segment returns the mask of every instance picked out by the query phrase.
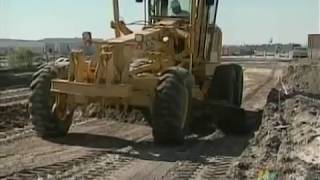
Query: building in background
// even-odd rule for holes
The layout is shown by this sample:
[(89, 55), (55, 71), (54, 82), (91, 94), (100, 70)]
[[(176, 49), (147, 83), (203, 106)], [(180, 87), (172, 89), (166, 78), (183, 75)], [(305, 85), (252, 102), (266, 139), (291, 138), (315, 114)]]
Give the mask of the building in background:
[(320, 34), (309, 34), (308, 39), (309, 56), (312, 59), (316, 59), (320, 60)]
[(42, 54), (43, 52), (43, 43), (39, 41), (20, 40), (3, 39), (0, 39), (0, 53), (3, 55), (9, 54), (11, 52), (19, 48), (23, 48), (28, 49), (37, 54)]
[(252, 45), (227, 45), (223, 46), (222, 51), (223, 56), (247, 56), (251, 55), (260, 56), (273, 56), (280, 55), (278, 56), (284, 55), (288, 56), (289, 52), (296, 48), (302, 46), (299, 44), (291, 43), (289, 44), (272, 44)]
[(83, 43), (81, 38), (47, 38), (45, 39), (39, 40), (33, 41), (35, 40), (24, 40), (4, 39), (0, 39), (0, 56), (6, 56), (15, 51), (16, 49), (21, 48), (27, 49), (31, 51), (41, 57), (45, 59), (52, 59), (57, 58), (62, 56), (64, 57), (68, 57), (70, 53), (73, 49), (80, 49), (84, 50), (85, 54), (92, 54), (95, 50), (94, 46), (90, 47), (84, 47)]

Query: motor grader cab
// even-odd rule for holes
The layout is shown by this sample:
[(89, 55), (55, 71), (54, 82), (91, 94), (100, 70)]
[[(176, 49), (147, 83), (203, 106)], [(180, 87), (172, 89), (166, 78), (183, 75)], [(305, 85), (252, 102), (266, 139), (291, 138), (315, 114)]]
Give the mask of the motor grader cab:
[(41, 137), (61, 136), (66, 135), (71, 124), (74, 110), (78, 105), (87, 105), (91, 103), (97, 103), (107, 108), (115, 108), (126, 112), (131, 107), (141, 109), (153, 129), (154, 141), (158, 143), (181, 143), (191, 121), (192, 99), (203, 101), (207, 99), (222, 100), (236, 106), (240, 106), (242, 97), (242, 72), (240, 67), (235, 65), (219, 65), (221, 52), (222, 36), (221, 30), (215, 25), (218, 6), (218, 0), (147, 0), (134, 2), (144, 4), (145, 13), (142, 30), (133, 32), (124, 21), (120, 21), (119, 0), (113, 0), (114, 14), (114, 21), (110, 24), (115, 31), (115, 38), (109, 40), (97, 41), (93, 39), (91, 33), (87, 32), (83, 33), (83, 39), (86, 46), (96, 46), (96, 53), (92, 56), (86, 56), (82, 50), (71, 51), (69, 67), (61, 67), (56, 64), (49, 64), (44, 67), (34, 74), (31, 86), (32, 92), (30, 100), (30, 116), (36, 131)]

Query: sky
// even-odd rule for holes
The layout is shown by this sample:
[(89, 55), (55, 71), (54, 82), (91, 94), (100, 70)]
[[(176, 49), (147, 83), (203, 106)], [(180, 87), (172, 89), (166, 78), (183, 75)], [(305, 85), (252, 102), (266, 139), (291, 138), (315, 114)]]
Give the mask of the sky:
[[(110, 22), (113, 16), (112, 0), (0, 0), (0, 38), (17, 39), (25, 39), (36, 40), (44, 38), (51, 38), (64, 37), (68, 38), (81, 37), (82, 32), (87, 31), (91, 31), (94, 37), (108, 39), (115, 35), (110, 27)], [(274, 43), (296, 43), (307, 44), (307, 35), (311, 33), (319, 33), (319, 0), (220, 0), (217, 23), (221, 28), (224, 34), (223, 39), (224, 44), (255, 44), (268, 43), (272, 38)], [(123, 20), (130, 22), (143, 19), (143, 4), (135, 3), (135, 0), (120, 0), (120, 15)]]

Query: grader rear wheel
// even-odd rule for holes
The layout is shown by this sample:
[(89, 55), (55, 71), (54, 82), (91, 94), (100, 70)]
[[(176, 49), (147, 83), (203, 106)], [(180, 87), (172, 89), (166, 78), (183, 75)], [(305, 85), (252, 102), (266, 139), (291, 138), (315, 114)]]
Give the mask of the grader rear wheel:
[(212, 114), (212, 118), (215, 124), (227, 134), (241, 134), (247, 132), (246, 123), (246, 117), (245, 110), (241, 109), (243, 89), (243, 71), (241, 66), (234, 64), (230, 64), (228, 65), (222, 65), (217, 68), (214, 74), (210, 89), (209, 90), (209, 101), (208, 106), (210, 106)]
[(186, 69), (174, 67), (165, 72), (160, 79), (158, 86), (156, 90), (156, 94), (152, 110), (152, 120), (153, 134), (155, 143), (164, 144), (178, 144), (183, 143), (184, 139), (185, 132), (188, 127), (190, 119), (191, 101), (192, 76), (191, 76)]
[(56, 101), (57, 97), (52, 95), (50, 91), (51, 85), (51, 80), (58, 76), (58, 70), (53, 64), (49, 64), (44, 67), (34, 74), (33, 79), (31, 86), (32, 93), (30, 97), (29, 107), (30, 117), (32, 123), (35, 127), (37, 134), (42, 137), (46, 137), (65, 136), (69, 129), (72, 122), (73, 109), (69, 109), (63, 101), (58, 102)]
[(236, 107), (241, 107), (242, 102), (243, 88), (243, 71), (241, 66), (236, 64), (230, 64), (228, 65), (222, 65), (217, 67), (213, 76), (212, 82), (210, 87), (209, 90), (209, 99), (215, 101), (225, 101), (231, 105), (232, 105)]

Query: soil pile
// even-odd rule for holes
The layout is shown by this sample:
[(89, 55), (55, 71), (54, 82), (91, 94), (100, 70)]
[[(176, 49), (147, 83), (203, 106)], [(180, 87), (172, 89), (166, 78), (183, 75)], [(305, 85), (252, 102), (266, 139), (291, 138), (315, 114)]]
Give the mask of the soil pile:
[(299, 91), (307, 93), (318, 94), (320, 94), (320, 64), (317, 62), (301, 62), (297, 64), (291, 64), (287, 69), (282, 78), (282, 82), (286, 87), (288, 89)]
[(315, 64), (302, 64), (300, 65), (291, 65), (288, 69), (277, 89), (272, 89), (268, 96), (267, 103), (264, 109), (262, 122), (259, 130), (255, 133), (255, 137), (251, 140), (250, 144), (240, 157), (238, 162), (233, 165), (229, 170), (229, 179), (255, 179), (259, 178), (264, 179), (320, 179), (320, 156), (318, 153), (320, 149), (320, 92), (319, 66)]
[(144, 116), (149, 116), (148, 112), (145, 112), (141, 110), (135, 109), (131, 109), (131, 108), (126, 111), (122, 110), (118, 110), (110, 108), (106, 108), (101, 105), (97, 103), (93, 103), (82, 109), (82, 116), (85, 118), (91, 118), (93, 117), (122, 122), (129, 123), (147, 125), (148, 123), (147, 118), (146, 120)]

